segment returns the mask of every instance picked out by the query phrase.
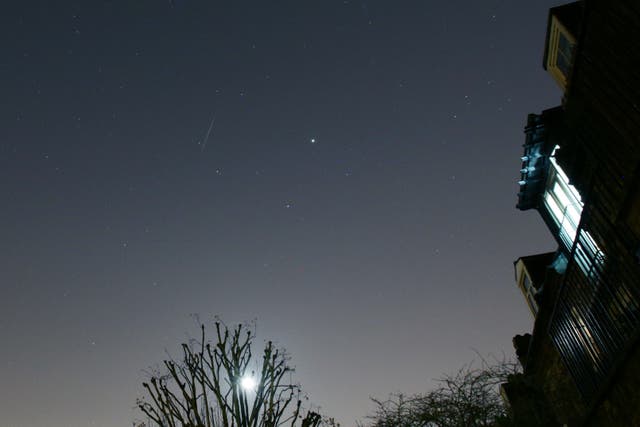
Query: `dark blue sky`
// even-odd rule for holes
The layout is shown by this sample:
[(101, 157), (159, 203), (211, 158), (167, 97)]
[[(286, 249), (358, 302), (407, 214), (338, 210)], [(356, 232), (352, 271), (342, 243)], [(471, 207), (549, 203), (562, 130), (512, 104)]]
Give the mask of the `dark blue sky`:
[(0, 60), (0, 194), (1, 198), (0, 297), (0, 425), (16, 427), (130, 426), (144, 368), (156, 363), (196, 329), (191, 312), (205, 319), (217, 314), (230, 323), (257, 318), (260, 339), (273, 339), (291, 352), (298, 376), (314, 403), (348, 426), (370, 410), (369, 396), (426, 391), (434, 378), (474, 358), (474, 351), (512, 354), (511, 337), (530, 329), (532, 320), (514, 282), (513, 259), (555, 247), (535, 212), (519, 213), (515, 207), (525, 115), (559, 104), (561, 93), (541, 67), (547, 11), (555, 1), (241, 1), (185, 0), (97, 1), (23, 1), (4, 6), (0, 19), (3, 56)]

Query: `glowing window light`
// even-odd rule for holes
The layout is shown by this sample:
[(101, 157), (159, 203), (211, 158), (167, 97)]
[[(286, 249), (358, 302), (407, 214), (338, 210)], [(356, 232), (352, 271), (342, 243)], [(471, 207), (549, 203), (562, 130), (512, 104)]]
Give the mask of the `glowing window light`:
[[(577, 231), (583, 209), (584, 204), (578, 190), (570, 184), (567, 176), (555, 159), (554, 155), (559, 146), (556, 146), (551, 154), (550, 161), (549, 177), (543, 199), (548, 211), (559, 229), (559, 236), (569, 251), (572, 247), (577, 236)], [(601, 266), (604, 262), (604, 255), (602, 251), (597, 245), (589, 232), (581, 229), (580, 238), (576, 250), (575, 259), (582, 271), (588, 276), (594, 275), (594, 266)]]

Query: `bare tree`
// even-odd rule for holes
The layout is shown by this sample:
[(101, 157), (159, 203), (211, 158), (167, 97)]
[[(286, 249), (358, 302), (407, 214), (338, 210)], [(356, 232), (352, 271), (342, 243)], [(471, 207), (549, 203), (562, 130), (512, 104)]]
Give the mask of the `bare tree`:
[(436, 388), (426, 393), (407, 396), (399, 393), (390, 395), (387, 400), (372, 399), (376, 406), (373, 414), (367, 417), (370, 421), (369, 427), (491, 427), (508, 425), (507, 410), (499, 392), (500, 384), (507, 381), (508, 376), (517, 372), (519, 367), (516, 363), (503, 360), (490, 363), (482, 359), (479, 367), (474, 367), (473, 363), (464, 366), (454, 374), (438, 378)]
[[(205, 326), (201, 325), (201, 338), (181, 345), (182, 355), (180, 362), (170, 359), (163, 362), (166, 372), (152, 374), (149, 381), (142, 384), (149, 398), (136, 401), (137, 406), (152, 422), (161, 427), (274, 427), (284, 425), (307, 427), (317, 427), (323, 423), (331, 424), (334, 420), (322, 418), (317, 412), (302, 409), (302, 394), (300, 386), (291, 382), (292, 368), (288, 365), (289, 359), (283, 350), (275, 348), (271, 341), (266, 343), (259, 361), (253, 359), (252, 346), (255, 335), (247, 326), (240, 325), (231, 330), (220, 322), (216, 322), (216, 343), (208, 342), (205, 335)], [(148, 422), (140, 425), (150, 426)]]

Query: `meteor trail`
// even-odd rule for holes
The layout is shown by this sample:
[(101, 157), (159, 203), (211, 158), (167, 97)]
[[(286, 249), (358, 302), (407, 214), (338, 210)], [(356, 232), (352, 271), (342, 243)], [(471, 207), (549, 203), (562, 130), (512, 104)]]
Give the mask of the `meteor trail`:
[(216, 113), (214, 113), (205, 137), (202, 147), (201, 151), (205, 151), (204, 150), (208, 141), (208, 139), (212, 130), (216, 117)]

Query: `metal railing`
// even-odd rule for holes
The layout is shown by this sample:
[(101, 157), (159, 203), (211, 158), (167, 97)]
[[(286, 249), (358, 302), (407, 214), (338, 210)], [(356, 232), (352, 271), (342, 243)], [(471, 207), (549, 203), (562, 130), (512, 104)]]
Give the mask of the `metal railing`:
[[(571, 254), (570, 260), (549, 327), (550, 336), (584, 398), (589, 401), (596, 397), (620, 361), (624, 359), (624, 353), (640, 330), (640, 275), (638, 267), (615, 234), (615, 230), (602, 215), (589, 216), (589, 234), (581, 226)], [(598, 236), (608, 236), (603, 251), (595, 245), (591, 234)]]

